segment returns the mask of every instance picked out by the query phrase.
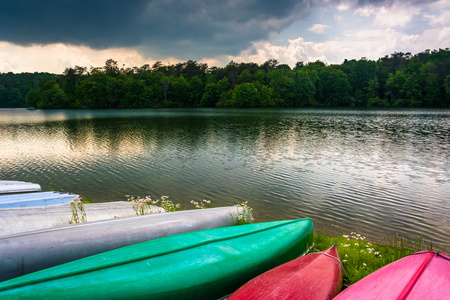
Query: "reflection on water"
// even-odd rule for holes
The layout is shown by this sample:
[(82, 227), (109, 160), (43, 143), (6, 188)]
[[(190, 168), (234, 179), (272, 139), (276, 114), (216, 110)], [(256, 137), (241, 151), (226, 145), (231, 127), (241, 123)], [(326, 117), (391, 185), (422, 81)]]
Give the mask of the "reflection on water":
[(188, 208), (190, 199), (211, 199), (216, 206), (231, 205), (247, 200), (254, 209), (258, 221), (309, 217), (313, 219), (315, 226), (340, 233), (356, 231), (381, 239), (396, 232), (416, 236), (422, 234), (434, 243), (449, 246), (448, 237), (450, 230), (450, 111), (423, 111), (295, 110), (219, 110), (210, 109), (188, 110), (78, 110), (34, 111), (5, 109), (0, 111), (0, 180), (24, 180), (39, 183), (45, 189), (60, 189), (80, 194), (95, 201), (110, 201), (125, 200), (124, 194), (166, 196)]

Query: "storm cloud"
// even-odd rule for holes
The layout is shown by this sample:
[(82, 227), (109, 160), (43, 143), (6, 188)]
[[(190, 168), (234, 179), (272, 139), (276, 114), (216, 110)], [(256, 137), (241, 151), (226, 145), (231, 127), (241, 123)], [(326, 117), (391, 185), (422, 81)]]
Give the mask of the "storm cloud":
[[(252, 41), (267, 39), (271, 33), (279, 32), (296, 20), (307, 16), (313, 8), (342, 3), (349, 3), (353, 7), (368, 5), (390, 5), (394, 0), (348, 0), (344, 1), (330, 0), (224, 0), (220, 1), (180, 0), (155, 1), (149, 0), (135, 0), (131, 1), (113, 0), (1, 0), (0, 5), (0, 40), (14, 43), (20, 45), (62, 43), (88, 46), (95, 49), (104, 49), (114, 47), (137, 47), (155, 54), (185, 58), (196, 58), (220, 54), (233, 55), (248, 47)], [(419, 0), (411, 0), (410, 3), (418, 4)], [(431, 0), (421, 0), (426, 3)]]

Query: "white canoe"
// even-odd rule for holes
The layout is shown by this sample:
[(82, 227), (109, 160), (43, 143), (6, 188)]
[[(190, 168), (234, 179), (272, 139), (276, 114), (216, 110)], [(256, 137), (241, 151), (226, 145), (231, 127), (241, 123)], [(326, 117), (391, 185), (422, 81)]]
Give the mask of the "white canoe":
[(0, 181), (0, 194), (21, 193), (36, 192), (40, 192), (42, 187), (38, 184), (20, 181)]
[(70, 225), (63, 227), (0, 237), (0, 281), (6, 280), (71, 261), (107, 251), (130, 245), (175, 234), (234, 225), (232, 217), (236, 218), (239, 212), (242, 212), (242, 208), (233, 206), (198, 210), (191, 210), (115, 219), (95, 222)]
[[(15, 234), (30, 231), (67, 226), (72, 216), (72, 212), (68, 203), (63, 205), (34, 207), (27, 207), (0, 209), (0, 236)], [(112, 202), (89, 204), (84, 204), (84, 209), (86, 213), (87, 222), (135, 216), (135, 213), (130, 202), (122, 201)], [(152, 206), (152, 212), (165, 212), (161, 207)]]
[(43, 206), (58, 205), (67, 204), (74, 199), (78, 195), (58, 192), (35, 192), (33, 193), (11, 194), (4, 195), (0, 195), (0, 209), (6, 208), (23, 207), (32, 207)]

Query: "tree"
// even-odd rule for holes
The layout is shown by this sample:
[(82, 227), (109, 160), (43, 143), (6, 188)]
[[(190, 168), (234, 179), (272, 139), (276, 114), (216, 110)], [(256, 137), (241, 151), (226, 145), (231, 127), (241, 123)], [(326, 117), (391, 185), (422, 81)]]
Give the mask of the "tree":
[(389, 106), (389, 101), (386, 99), (381, 99), (380, 96), (380, 86), (379, 82), (378, 77), (375, 76), (374, 78), (369, 80), (368, 86), (365, 88), (367, 101), (362, 105), (369, 106)]
[(279, 63), (276, 59), (269, 59), (260, 66), (260, 68), (267, 72), (270, 70), (275, 70)]
[(301, 69), (296, 71), (294, 76), (295, 84), (295, 92), (296, 92), (294, 100), (293, 105), (297, 107), (308, 105), (314, 105), (314, 98), (316, 91), (314, 84), (310, 77), (310, 71)]
[(36, 107), (40, 99), (40, 95), (39, 91), (35, 89), (31, 89), (26, 95), (26, 105), (29, 107)]
[(420, 83), (420, 77), (414, 71), (414, 73), (410, 75), (406, 75), (407, 77), (402, 87), (401, 92), (405, 95), (407, 100), (408, 100), (410, 106), (418, 106), (422, 105), (422, 86)]
[(252, 84), (254, 83), (241, 83), (243, 84), (236, 85), (233, 91), (232, 97), (230, 102), (230, 106), (237, 107), (254, 107), (257, 105), (258, 101), (259, 94), (257, 88)]
[(264, 107), (273, 107), (277, 105), (277, 104), (276, 100), (274, 96), (274, 92), (272, 88), (265, 85), (262, 85), (259, 90), (259, 97), (258, 101), (257, 106)]
[(350, 93), (351, 87), (346, 74), (342, 70), (330, 68), (323, 68), (319, 75), (322, 81), (323, 86), (322, 90), (323, 96), (323, 102), (325, 106), (338, 106), (349, 105)]
[(9, 102), (8, 96), (9, 92), (9, 91), (5, 86), (1, 85), (0, 86), (0, 107), (10, 107)]
[(152, 106), (151, 92), (149, 88), (145, 84), (143, 80), (134, 80), (128, 77), (124, 82), (122, 89), (123, 96), (120, 99), (121, 107), (138, 108), (148, 107)]
[(404, 72), (400, 71), (397, 71), (394, 76), (391, 72), (386, 82), (386, 94), (390, 100), (390, 102), (394, 104), (395, 105), (398, 101), (406, 96), (404, 93), (404, 88), (403, 88), (405, 81), (406, 83), (407, 76)]
[(269, 84), (267, 73), (263, 70), (261, 69), (254, 73), (254, 79), (255, 81), (261, 83), (259, 84), (265, 85)]
[(205, 85), (205, 90), (202, 97), (200, 101), (200, 106), (203, 107), (214, 107), (219, 100), (218, 86), (214, 83), (209, 83)]
[(168, 94), (170, 82), (170, 80), (168, 76), (163, 76), (161, 80), (162, 88), (164, 89), (162, 89), (164, 97), (164, 101), (167, 101)]
[(185, 78), (189, 80), (192, 78), (196, 76), (198, 77), (202, 77), (205, 73), (208, 67), (206, 63), (199, 63), (195, 61), (192, 60), (188, 60), (184, 65), (182, 70), (182, 74)]
[(118, 62), (112, 59), (108, 59), (105, 63), (105, 65), (103, 68), (104, 72), (109, 75), (118, 75), (120, 72), (118, 65)]
[(191, 102), (190, 101), (190, 88), (189, 84), (182, 74), (181, 76), (177, 77), (171, 79), (170, 94), (170, 100), (177, 106), (183, 106), (188, 107), (192, 106)]
[(204, 86), (202, 81), (199, 77), (195, 76), (194, 75), (189, 83), (190, 89), (189, 97), (190, 99), (189, 104), (190, 102), (190, 106), (196, 107), (200, 105), (200, 101), (201, 101), (204, 89)]
[(276, 69), (269, 72), (269, 81), (270, 85), (273, 89), (278, 102), (282, 103), (285, 106), (294, 106), (295, 93), (294, 80), (291, 76), (293, 72), (283, 69)]
[(439, 81), (438, 74), (438, 70), (436, 64), (430, 61), (420, 67), (420, 77), (422, 86), (423, 96), (423, 101), (426, 106), (442, 106), (442, 99), (446, 97), (441, 96), (440, 86)]
[(249, 83), (253, 82), (253, 76), (248, 69), (245, 69), (238, 77), (238, 83)]
[(55, 80), (48, 80), (43, 87), (40, 98), (36, 105), (38, 109), (39, 108), (70, 108), (70, 103), (68, 98), (64, 91), (63, 91)]
[(445, 78), (443, 86), (445, 90), (446, 95), (446, 102), (444, 102), (443, 107), (448, 107), (450, 103), (450, 75), (447, 75)]

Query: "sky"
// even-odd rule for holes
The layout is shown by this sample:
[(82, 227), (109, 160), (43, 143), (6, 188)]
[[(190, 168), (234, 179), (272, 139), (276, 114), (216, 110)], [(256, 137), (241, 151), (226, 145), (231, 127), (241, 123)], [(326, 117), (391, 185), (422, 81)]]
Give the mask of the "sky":
[(300, 61), (305, 63), (320, 60), (327, 64), (340, 64), (346, 59), (359, 59), (363, 57), (374, 60), (396, 52), (410, 52), (414, 54), (428, 50), (450, 48), (450, 0), (220, 0), (18, 0), (0, 0), (0, 72), (40, 72), (63, 73), (65, 69), (73, 66), (98, 67), (103, 66), (108, 58), (118, 61), (119, 66), (138, 67), (160, 61), (165, 65), (192, 60), (223, 68), (229, 61), (263, 63), (269, 59), (276, 59), (281, 63), (293, 66)]

